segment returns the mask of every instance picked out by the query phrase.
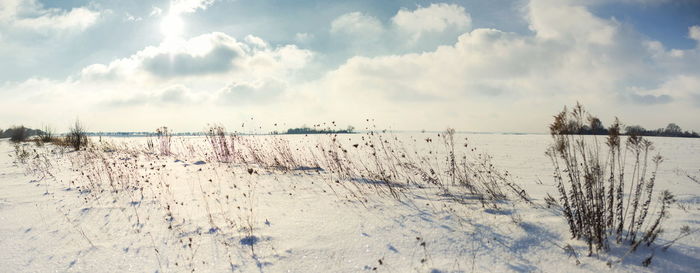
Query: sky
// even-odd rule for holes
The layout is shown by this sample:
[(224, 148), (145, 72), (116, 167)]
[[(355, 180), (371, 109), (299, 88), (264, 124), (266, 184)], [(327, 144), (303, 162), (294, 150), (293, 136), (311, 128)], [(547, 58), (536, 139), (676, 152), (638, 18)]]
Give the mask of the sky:
[(450, 127), (461, 131), (545, 133), (554, 113), (579, 102), (607, 125), (617, 116), (626, 124), (658, 129), (673, 121), (686, 130), (700, 130), (700, 0), (541, 0), (447, 1), (371, 0), (339, 1), (319, 0), (160, 0), (156, 1), (46, 0), (1, 0), (0, 5), (0, 128), (21, 124), (36, 128), (48, 126), (64, 132), (77, 118), (91, 131), (152, 131), (163, 125), (177, 131), (200, 131), (211, 125), (222, 125), (232, 130), (265, 131), (325, 123), (362, 129), (370, 125), (393, 130), (440, 130)]

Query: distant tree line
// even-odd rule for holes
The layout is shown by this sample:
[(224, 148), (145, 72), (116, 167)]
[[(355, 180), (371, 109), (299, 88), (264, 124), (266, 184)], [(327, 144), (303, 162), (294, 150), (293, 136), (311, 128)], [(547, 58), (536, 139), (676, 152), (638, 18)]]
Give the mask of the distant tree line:
[[(306, 126), (302, 126), (304, 127), (296, 128), (291, 128), (286, 131), (286, 134), (350, 134), (354, 133), (355, 128), (353, 126), (349, 126), (345, 129), (336, 130), (328, 128), (323, 129), (317, 128), (310, 128)], [(278, 132), (273, 132), (273, 134), (278, 134)]]
[[(683, 137), (696, 138), (700, 137), (698, 133), (694, 131), (689, 131), (681, 129), (681, 127), (674, 123), (670, 123), (664, 128), (654, 129), (648, 130), (638, 125), (625, 126), (624, 133), (626, 135), (651, 136), (676, 137)], [(589, 135), (608, 135), (608, 130), (604, 126), (601, 120), (595, 117), (588, 118), (588, 124), (576, 129), (571, 128), (571, 133), (577, 133)]]
[[(87, 132), (86, 135), (93, 137), (99, 136), (110, 137), (139, 137), (158, 136), (158, 132), (147, 132), (141, 131), (143, 132)], [(207, 135), (203, 132), (181, 132), (175, 133), (173, 132), (169, 132), (169, 135), (174, 136), (202, 136)]]
[(42, 135), (43, 131), (41, 130), (28, 128), (24, 126), (14, 126), (5, 130), (0, 129), (0, 138), (9, 138), (13, 141), (17, 142), (24, 141), (29, 138), (33, 136)]
[(0, 138), (8, 138), (13, 142), (17, 144), (23, 142), (31, 141), (40, 146), (44, 145), (44, 143), (52, 143), (60, 146), (71, 147), (77, 151), (86, 147), (89, 141), (87, 134), (84, 128), (78, 120), (76, 120), (75, 124), (69, 128), (69, 132), (60, 137), (54, 134), (53, 129), (47, 126), (42, 130), (28, 128), (22, 125), (18, 126), (14, 126), (6, 130), (0, 129)]

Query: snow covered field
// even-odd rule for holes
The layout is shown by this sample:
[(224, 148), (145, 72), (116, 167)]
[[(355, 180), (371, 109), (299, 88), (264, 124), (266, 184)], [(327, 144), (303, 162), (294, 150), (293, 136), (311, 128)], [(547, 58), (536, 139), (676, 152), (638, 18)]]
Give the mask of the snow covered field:
[[(23, 144), (29, 155), (25, 163), (20, 163), (12, 143), (0, 139), (0, 271), (8, 272), (468, 272), (697, 272), (700, 265), (700, 232), (694, 232), (667, 249), (642, 247), (633, 253), (627, 253), (628, 247), (613, 244), (610, 253), (588, 256), (585, 242), (570, 239), (567, 223), (558, 209), (548, 208), (543, 200), (547, 193), (555, 194), (551, 165), (544, 153), (552, 138), (547, 135), (455, 134), (456, 147), (466, 155), (465, 161), (478, 163), (473, 170), (497, 173), (512, 182), (526, 190), (534, 205), (509, 194), (509, 201), (487, 202), (454, 186), (443, 188), (423, 182), (389, 184), (367, 174), (396, 173), (414, 178), (422, 175), (382, 169), (393, 165), (374, 161), (405, 162), (394, 155), (405, 156), (440, 173), (446, 170), (444, 138), (434, 133), (375, 136), (367, 134), (330, 136), (249, 136), (241, 138), (229, 155), (216, 152), (210, 139), (199, 137), (174, 137), (167, 148), (156, 138), (93, 138), (94, 147), (86, 151), (74, 152), (50, 145)], [(700, 142), (696, 139), (650, 138), (665, 159), (659, 170), (657, 188), (671, 190), (677, 198), (658, 244), (662, 245), (677, 237), (682, 226), (700, 229), (700, 184), (692, 180), (700, 176)], [(646, 268), (640, 263), (653, 253), (653, 262)], [(393, 153), (376, 156), (390, 149)]]

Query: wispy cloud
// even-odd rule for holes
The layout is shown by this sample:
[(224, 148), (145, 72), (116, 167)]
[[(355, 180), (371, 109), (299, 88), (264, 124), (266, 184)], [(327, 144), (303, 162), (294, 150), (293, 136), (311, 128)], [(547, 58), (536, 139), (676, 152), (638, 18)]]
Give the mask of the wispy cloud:
[(0, 7), (0, 22), (14, 28), (20, 28), (24, 30), (41, 31), (62, 30), (60, 31), (73, 30), (83, 30), (96, 23), (100, 15), (100, 12), (92, 10), (86, 7), (79, 7), (68, 10), (64, 10), (56, 8), (45, 8), (42, 4), (35, 0), (6, 0)]
[[(1, 20), (35, 19), (36, 28), (26, 26), (21, 29), (62, 32), (58, 29), (87, 32), (103, 17), (105, 22), (134, 30), (145, 29), (140, 34), (146, 42), (129, 44), (120, 54), (104, 53), (98, 48), (74, 49), (81, 54), (88, 52), (93, 61), (67, 57), (65, 63), (82, 62), (68, 77), (33, 77), (0, 84), (3, 100), (0, 104), (0, 116), (42, 120), (70, 119), (86, 113), (118, 123), (116, 117), (139, 112), (166, 119), (171, 115), (188, 115), (188, 124), (207, 123), (213, 112), (223, 117), (243, 112), (250, 115), (274, 116), (280, 122), (305, 122), (330, 117), (342, 123), (355, 123), (368, 117), (383, 120), (397, 128), (441, 128), (448, 125), (484, 131), (541, 131), (544, 123), (564, 105), (579, 101), (595, 109), (603, 118), (630, 113), (653, 122), (659, 118), (655, 111), (642, 111), (646, 106), (664, 112), (664, 120), (700, 126), (692, 117), (700, 114), (700, 65), (700, 26), (686, 26), (680, 36), (695, 42), (692, 48), (676, 48), (662, 40), (655, 40), (639, 32), (634, 26), (595, 14), (591, 5), (602, 6), (604, 2), (537, 0), (528, 1), (512, 14), (523, 24), (520, 31), (479, 20), (480, 10), (471, 10), (470, 5), (430, 3), (385, 10), (341, 5), (312, 28), (307, 24), (309, 18), (297, 18), (284, 24), (265, 25), (280, 18), (277, 13), (239, 21), (233, 16), (211, 18), (230, 2), (200, 1), (173, 1), (157, 8), (145, 3), (139, 9), (106, 11), (96, 4), (87, 7), (47, 8), (37, 2), (12, 0), (0, 13)], [(157, 27), (172, 12), (182, 15), (182, 22), (189, 30), (172, 39), (164, 39)], [(5, 60), (17, 52), (40, 53), (19, 46), (13, 33), (3, 32), (0, 42), (12, 45), (0, 48)], [(67, 20), (82, 10), (96, 14), (96, 21), (89, 23)], [(125, 21), (124, 14), (139, 16), (143, 20)], [(18, 11), (26, 7), (34, 12), (32, 17)], [(137, 125), (150, 128), (147, 120), (139, 120)], [(42, 20), (52, 21), (56, 26), (46, 26)]]
[(171, 0), (169, 8), (169, 12), (178, 14), (183, 13), (191, 13), (196, 11), (200, 9), (203, 10), (207, 9), (207, 8), (217, 1), (215, 0)]
[(471, 17), (465, 10), (465, 8), (454, 4), (447, 4), (442, 3), (438, 4), (432, 4), (427, 7), (414, 10), (401, 9), (392, 19), (392, 23), (401, 31), (406, 33), (411, 36), (413, 40), (418, 40), (423, 34), (434, 32), (440, 33), (445, 31), (451, 27), (458, 31), (463, 32), (469, 29), (471, 25)]

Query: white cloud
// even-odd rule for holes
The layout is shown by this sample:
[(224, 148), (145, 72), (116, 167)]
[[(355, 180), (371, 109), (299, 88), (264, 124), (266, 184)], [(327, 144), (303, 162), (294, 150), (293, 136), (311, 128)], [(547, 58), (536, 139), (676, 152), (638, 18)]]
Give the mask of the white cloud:
[(357, 38), (365, 38), (376, 39), (382, 34), (383, 30), (382, 23), (375, 17), (358, 12), (352, 12), (350, 13), (344, 14), (335, 19), (331, 24), (331, 33), (337, 34), (348, 35)]
[(306, 43), (313, 39), (314, 37), (314, 35), (309, 33), (305, 33), (305, 32), (303, 33), (296, 33), (295, 36), (295, 40), (299, 43)]
[[(186, 44), (173, 50), (169, 49), (159, 48), (152, 50), (146, 51), (140, 56), (141, 69), (151, 75), (164, 78), (213, 74), (229, 72), (236, 67), (236, 61), (245, 54), (244, 50), (235, 40), (229, 39), (225, 36), (221, 37), (204, 37), (200, 36), (190, 41)], [(197, 48), (201, 45), (206, 48)], [(199, 41), (199, 39), (204, 39), (207, 41)]]
[[(382, 23), (379, 19), (359, 12), (342, 15), (331, 23), (331, 40), (345, 42), (365, 42), (356, 48), (360, 51), (329, 71), (321, 64), (313, 63), (315, 53), (292, 45), (276, 45), (252, 34), (239, 40), (223, 33), (215, 32), (184, 40), (165, 42), (112, 61), (88, 66), (79, 73), (63, 81), (36, 79), (4, 85), (0, 91), (18, 94), (0, 103), (0, 117), (19, 111), (28, 111), (27, 118), (41, 119), (42, 112), (61, 113), (61, 120), (71, 120), (77, 115), (96, 112), (95, 117), (120, 125), (119, 114), (148, 113), (148, 118), (136, 122), (154, 127), (152, 122), (168, 122), (175, 115), (189, 121), (181, 123), (196, 128), (218, 116), (229, 118), (240, 113), (275, 118), (275, 122), (310, 122), (331, 117), (340, 123), (359, 125), (366, 117), (381, 120), (397, 129), (442, 129), (446, 126), (483, 131), (546, 131), (544, 124), (563, 106), (580, 101), (608, 123), (616, 114), (631, 124), (658, 127), (672, 121), (697, 129), (700, 125), (695, 117), (700, 114), (700, 46), (689, 49), (672, 49), (658, 41), (651, 40), (614, 20), (596, 17), (582, 1), (531, 0), (523, 11), (532, 33), (515, 33), (489, 28), (471, 29), (470, 14), (459, 6), (443, 4), (398, 11), (392, 20)], [(699, 40), (700, 26), (688, 28), (688, 37)], [(376, 47), (387, 47), (386, 51), (375, 54), (364, 54)], [(297, 41), (307, 40), (306, 34), (298, 34)]]
[[(694, 75), (675, 75), (671, 76), (665, 81), (657, 87), (644, 90), (634, 90), (637, 92), (629, 92), (634, 96), (639, 96), (647, 98), (662, 98), (666, 97), (671, 98), (677, 98), (683, 101), (690, 102), (696, 106), (700, 107), (700, 100), (695, 99), (700, 95), (700, 74)], [(670, 102), (668, 101), (660, 101), (662, 102)], [(652, 101), (658, 103), (659, 101)]]
[(388, 53), (432, 50), (437, 46), (454, 42), (455, 38), (471, 28), (471, 17), (464, 7), (453, 4), (432, 4), (427, 7), (418, 7), (414, 10), (400, 9), (390, 20), (386, 25), (377, 18), (360, 12), (352, 12), (341, 15), (332, 22), (330, 31), (334, 36), (334, 42), (344, 44), (353, 53), (364, 55), (379, 55), (376, 53)]
[(163, 10), (157, 7), (153, 6), (151, 12), (150, 11), (149, 16), (158, 16), (162, 14)]
[(190, 89), (183, 85), (177, 84), (179, 85), (174, 85), (169, 87), (165, 89), (159, 94), (159, 98), (161, 102), (166, 103), (172, 103), (181, 104), (187, 102), (191, 102), (189, 93), (191, 92)]
[(530, 24), (530, 29), (534, 31), (538, 37), (545, 39), (551, 39), (561, 41), (567, 40), (590, 44), (598, 44), (603, 45), (610, 44), (618, 29), (618, 25), (616, 22), (602, 19), (595, 16), (583, 5), (572, 5), (566, 1), (554, 0), (531, 0), (528, 5), (528, 17)]
[(126, 98), (121, 98), (117, 97), (108, 99), (106, 102), (108, 106), (117, 107), (125, 107), (145, 105), (154, 105), (158, 106), (169, 105), (196, 104), (207, 99), (207, 97), (196, 97), (191, 90), (191, 89), (181, 84), (176, 84), (164, 87), (158, 90), (141, 92), (130, 96)]
[(656, 6), (667, 3), (673, 0), (570, 0), (568, 1), (580, 4), (592, 5), (603, 4), (616, 3), (635, 4), (645, 6)]
[(266, 104), (275, 100), (287, 87), (286, 83), (275, 79), (269, 78), (251, 82), (234, 82), (221, 89), (218, 93), (216, 98), (218, 103), (227, 104), (237, 104), (237, 105), (254, 103), (259, 104)]
[[(671, 74), (680, 75), (696, 75), (700, 74), (700, 66), (696, 65), (700, 62), (700, 41), (699, 39), (694, 48), (686, 49), (667, 49), (661, 42), (655, 41), (648, 41), (645, 43), (650, 57), (659, 70), (667, 71)], [(688, 37), (692, 39), (695, 35), (700, 36), (700, 27), (696, 26), (690, 26), (688, 33)]]
[(689, 27), (689, 32), (688, 37), (698, 42), (700, 42), (700, 26), (696, 25)]
[[(243, 104), (248, 105), (273, 101), (278, 97), (283, 95), (290, 82), (294, 81), (294, 71), (304, 69), (313, 56), (312, 52), (290, 45), (273, 47), (259, 37), (249, 36), (243, 41), (239, 41), (223, 33), (214, 32), (174, 44), (164, 43), (155, 47), (148, 47), (126, 58), (118, 59), (106, 64), (93, 64), (82, 69), (81, 73), (64, 81), (55, 81), (44, 79), (33, 79), (17, 84), (11, 84), (2, 89), (25, 95), (13, 97), (20, 104), (25, 104), (30, 101), (34, 104), (59, 110), (66, 113), (68, 120), (79, 111), (89, 111), (93, 107), (101, 107), (100, 111), (115, 113), (136, 107), (165, 107), (202, 105)], [(59, 106), (61, 101), (70, 101), (71, 103)]]
[[(18, 105), (32, 105), (24, 108), (34, 114), (27, 122), (40, 119), (39, 123), (57, 120), (71, 120), (78, 116), (87, 116), (118, 122), (114, 117), (140, 111), (147, 111), (151, 117), (165, 119), (176, 111), (188, 111), (195, 116), (204, 115), (200, 107), (225, 108), (227, 104), (254, 106), (272, 102), (283, 96), (295, 78), (295, 72), (306, 68), (313, 56), (313, 52), (291, 45), (271, 46), (261, 38), (252, 36), (240, 41), (226, 34), (216, 32), (199, 36), (173, 44), (165, 43), (152, 47), (148, 47), (130, 56), (107, 63), (88, 65), (78, 74), (63, 80), (52, 80), (41, 78), (34, 78), (18, 83), (8, 83), (0, 87), (0, 92), (12, 93), (11, 98), (0, 102), (0, 115), (5, 116), (10, 113), (25, 113)], [(42, 113), (50, 113), (55, 113), (48, 117)], [(155, 121), (141, 120), (145, 123)]]
[(42, 32), (45, 31), (53, 31), (57, 30), (61, 31), (76, 30), (80, 31), (85, 29), (96, 23), (101, 13), (84, 7), (74, 8), (70, 10), (65, 10), (54, 8), (46, 8), (40, 3), (35, 0), (8, 0), (2, 5), (0, 5), (0, 22), (12, 27)]
[(95, 64), (82, 69), (81, 78), (87, 80), (133, 81), (137, 82), (150, 81), (162, 81), (190, 77), (204, 77), (210, 75), (244, 78), (248, 79), (263, 76), (276, 76), (283, 77), (288, 71), (303, 68), (310, 60), (313, 54), (309, 50), (304, 50), (292, 45), (271, 48), (268, 43), (258, 37), (248, 36), (242, 41), (238, 41), (234, 38), (223, 33), (216, 32), (174, 42), (168, 41), (156, 47), (149, 47), (127, 58), (119, 59), (107, 64)]
[(172, 0), (170, 3), (170, 7), (169, 12), (172, 14), (190, 13), (194, 12), (199, 9), (203, 10), (207, 8), (213, 4), (217, 0)]
[(247, 43), (259, 48), (265, 48), (269, 47), (268, 43), (259, 37), (258, 37), (251, 35), (247, 35), (244, 40), (247, 42)]
[[(688, 117), (700, 114), (699, 103), (688, 103), (700, 99), (699, 49), (683, 50), (666, 50), (660, 42), (649, 41), (629, 28), (624, 28), (615, 21), (596, 17), (586, 7), (561, 1), (533, 0), (527, 7), (527, 18), (534, 35), (509, 33), (493, 29), (476, 29), (461, 35), (456, 43), (419, 54), (408, 54), (370, 57), (354, 57), (313, 85), (307, 87), (307, 93), (320, 96), (328, 112), (342, 112), (349, 117), (353, 113), (375, 113), (389, 119), (396, 126), (412, 128), (418, 124), (443, 126), (468, 123), (470, 127), (485, 130), (542, 128), (541, 122), (564, 106), (578, 101), (594, 107), (594, 111), (610, 119), (621, 112), (636, 113), (635, 118), (661, 123), (675, 120), (698, 127), (697, 121)], [(666, 114), (663, 121), (652, 111), (640, 111), (644, 106), (663, 109)], [(420, 107), (420, 111), (406, 111), (413, 106)], [(695, 29), (691, 28), (688, 35), (692, 37)], [(505, 113), (509, 118), (497, 118)], [(342, 105), (357, 106), (350, 109)], [(694, 75), (679, 78), (683, 74)], [(313, 92), (317, 89), (327, 93)]]
[(142, 21), (143, 19), (143, 18), (135, 16), (127, 12), (125, 14), (125, 21), (134, 22)]
[(471, 17), (463, 7), (453, 4), (447, 4), (441, 3), (439, 4), (433, 4), (424, 8), (420, 7), (413, 11), (402, 9), (392, 18), (393, 24), (401, 31), (407, 33), (413, 37), (413, 40), (417, 40), (425, 33), (436, 32), (438, 33), (443, 32), (452, 27), (461, 32), (469, 29), (471, 25)]

